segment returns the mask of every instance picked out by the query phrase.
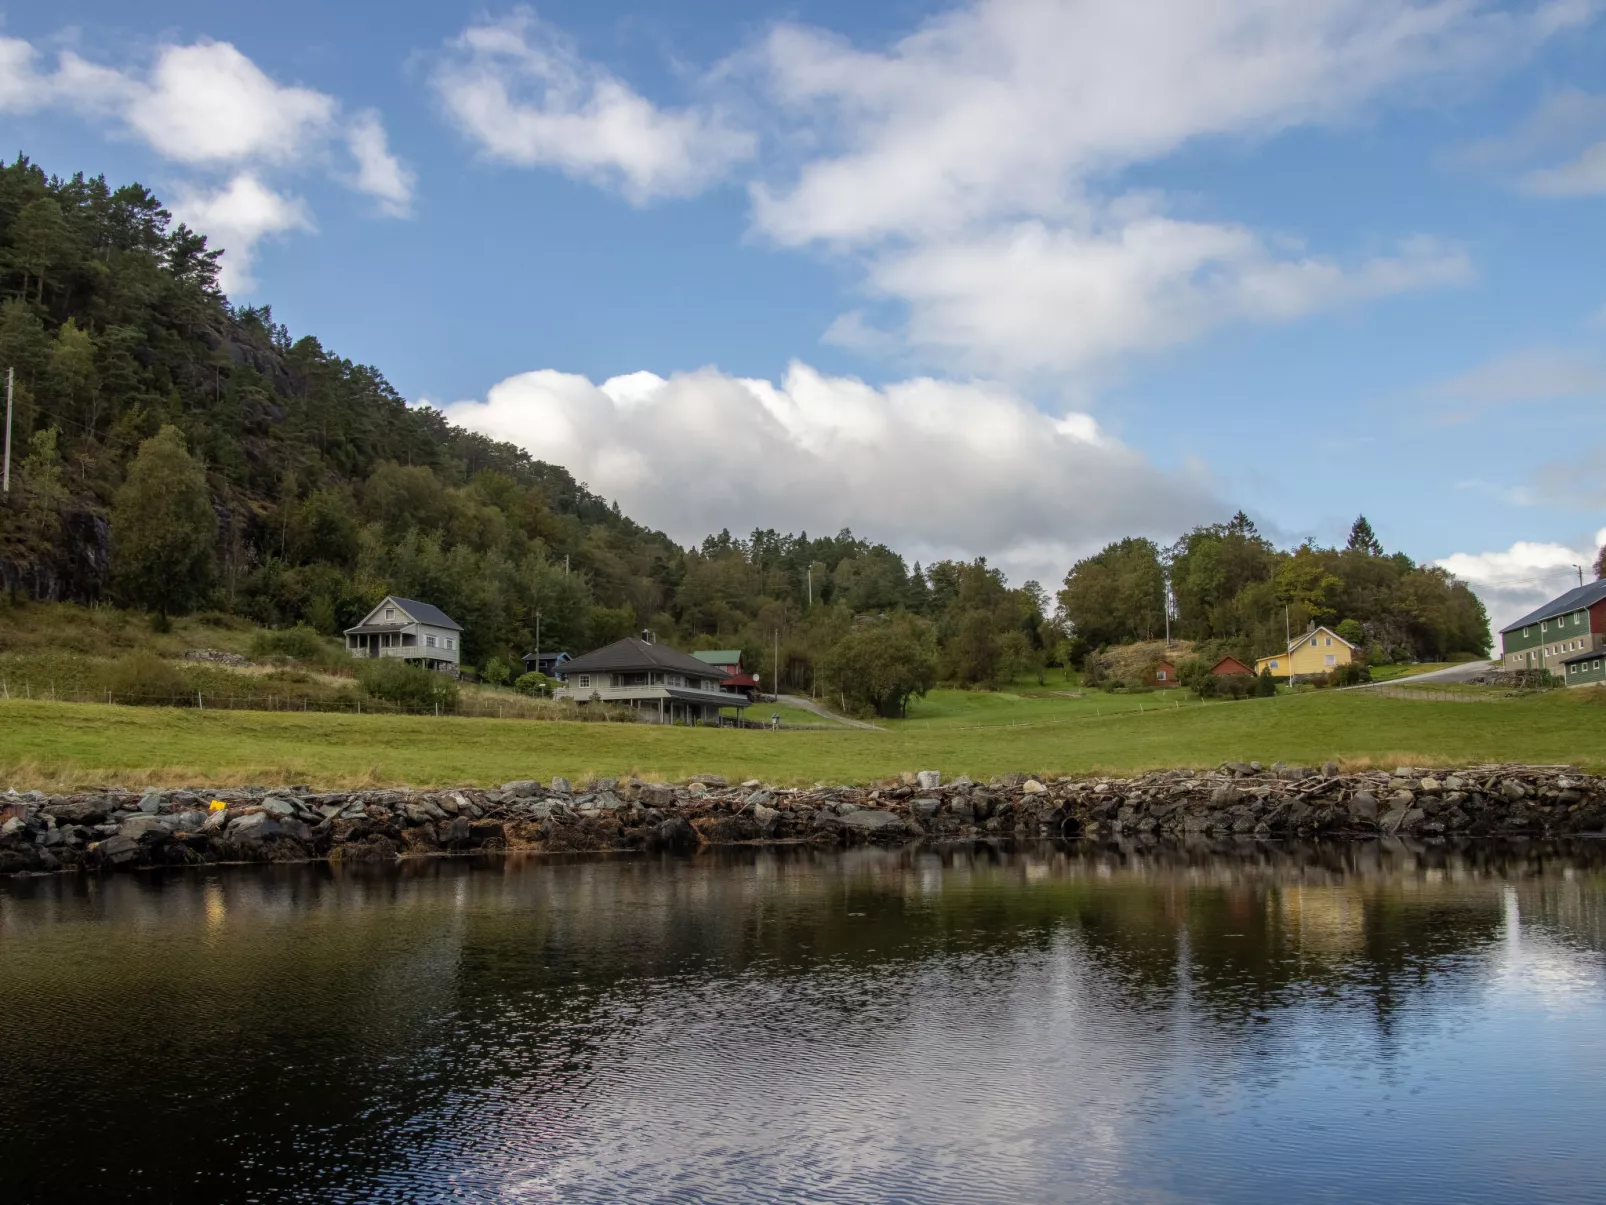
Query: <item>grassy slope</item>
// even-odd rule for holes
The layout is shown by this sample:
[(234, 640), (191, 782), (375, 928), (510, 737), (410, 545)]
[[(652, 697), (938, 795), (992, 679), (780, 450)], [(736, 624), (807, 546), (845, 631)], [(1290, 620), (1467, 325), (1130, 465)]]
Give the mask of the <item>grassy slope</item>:
[(1317, 762), (1333, 757), (1353, 763), (1532, 761), (1606, 767), (1599, 735), (1606, 723), (1606, 691), (1572, 691), (1470, 704), (1377, 697), (1368, 692), (1316, 693), (1172, 709), (1128, 710), (989, 728), (904, 724), (891, 731), (767, 732), (398, 717), (207, 712), (19, 702), (0, 703), (0, 784), (25, 786), (96, 782), (306, 782), (328, 786), (372, 782), (495, 784), (513, 778), (632, 773), (670, 779), (706, 771), (787, 783), (863, 781), (921, 767), (980, 777), (1013, 770), (1059, 773), (1116, 772), (1163, 766), (1210, 766), (1229, 758)]

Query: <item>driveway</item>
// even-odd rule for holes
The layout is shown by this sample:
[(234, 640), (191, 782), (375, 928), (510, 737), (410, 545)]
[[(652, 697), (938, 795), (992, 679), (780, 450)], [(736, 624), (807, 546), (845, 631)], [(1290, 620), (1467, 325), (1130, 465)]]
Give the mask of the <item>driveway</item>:
[(810, 712), (821, 717), (853, 728), (877, 731), (885, 731), (877, 725), (839, 715), (827, 710), (812, 700), (805, 697), (782, 695), (777, 697), (778, 703)]
[(1490, 661), (1471, 661), (1424, 673), (1395, 678), (1386, 681), (1363, 684), (1351, 689), (1364, 689), (1377, 686), (1393, 686), (1432, 683), (1436, 684), (1465, 683), (1496, 666)]

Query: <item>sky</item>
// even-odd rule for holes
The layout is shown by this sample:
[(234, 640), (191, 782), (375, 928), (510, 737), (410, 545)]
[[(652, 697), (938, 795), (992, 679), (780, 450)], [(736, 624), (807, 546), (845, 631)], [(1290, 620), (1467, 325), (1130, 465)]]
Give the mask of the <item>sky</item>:
[(1340, 542), (1364, 512), (1388, 549), (1446, 565), (1481, 592), (1498, 627), (1588, 573), (1606, 523), (1606, 0), (1016, 0), (649, 4), (602, 0), (507, 8), (407, 2), (249, 6), (61, 1), (0, 10), (0, 144), (53, 171), (141, 181), (224, 251), (224, 287), (343, 356), (378, 366), (404, 396), (552, 462), (686, 545), (720, 529), (855, 530), (919, 560), (973, 556), (1054, 588), (1075, 560), (1126, 534), (1164, 541), (1244, 508), (1279, 545)]

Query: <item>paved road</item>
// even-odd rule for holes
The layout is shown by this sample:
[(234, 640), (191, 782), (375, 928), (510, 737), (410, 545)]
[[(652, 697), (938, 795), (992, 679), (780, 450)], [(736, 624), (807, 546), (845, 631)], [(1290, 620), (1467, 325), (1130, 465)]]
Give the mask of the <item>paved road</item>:
[[(781, 695), (777, 699), (778, 703), (808, 711), (825, 719), (832, 720), (853, 728), (878, 731), (884, 731), (880, 726), (839, 715), (827, 710), (807, 697)], [(762, 705), (756, 705), (761, 709)]]
[(1375, 686), (1388, 686), (1432, 683), (1436, 684), (1459, 683), (1467, 682), (1478, 675), (1494, 668), (1494, 663), (1489, 661), (1472, 661), (1429, 672), (1391, 679), (1387, 681), (1364, 684), (1353, 689), (1363, 689)]

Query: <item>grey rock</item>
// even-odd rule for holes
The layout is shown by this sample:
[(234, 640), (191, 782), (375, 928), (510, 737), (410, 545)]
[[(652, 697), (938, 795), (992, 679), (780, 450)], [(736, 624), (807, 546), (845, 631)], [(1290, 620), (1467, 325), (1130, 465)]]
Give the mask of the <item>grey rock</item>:
[(1323, 776), (1329, 778), (1337, 777), (1340, 772), (1340, 767), (1336, 761), (1329, 760), (1323, 764), (1322, 771)]
[(1426, 819), (1426, 815), (1420, 808), (1402, 807), (1395, 807), (1386, 812), (1378, 823), (1382, 832), (1391, 834), (1402, 831), (1411, 831)]
[(1526, 788), (1520, 783), (1513, 779), (1506, 779), (1500, 785), (1500, 795), (1510, 801), (1516, 801), (1524, 798), (1527, 794)]
[(235, 817), (229, 824), (226, 831), (231, 840), (255, 840), (279, 830), (279, 823), (267, 812), (252, 812)]
[(219, 832), (225, 828), (231, 815), (227, 809), (222, 809), (209, 814), (201, 827), (203, 832)]
[(119, 827), (119, 835), (139, 839), (154, 835), (165, 837), (170, 831), (163, 818), (155, 815), (141, 814), (126, 821)]
[(439, 831), (439, 838), (442, 843), (454, 846), (463, 846), (468, 844), (471, 834), (471, 821), (466, 816), (459, 816), (440, 826)]
[(118, 835), (97, 843), (94, 853), (105, 863), (111, 865), (124, 865), (134, 860), (139, 855), (139, 843), (134, 838), (122, 835)]
[(1443, 788), (1443, 784), (1438, 780), (1430, 776), (1421, 779), (1419, 785), (1420, 791), (1425, 794), (1434, 795), (1439, 794)]
[(610, 792), (605, 791), (594, 796), (582, 806), (582, 811), (614, 811), (626, 806), (623, 800)]
[(766, 805), (772, 800), (771, 792), (760, 789), (754, 791), (746, 798), (744, 806), (755, 808)]
[(25, 822), (19, 817), (12, 817), (0, 826), (0, 838), (11, 838), (25, 831), (26, 827)]
[(1023, 795), (1038, 795), (1047, 793), (1048, 789), (1043, 783), (1035, 779), (1029, 779), (1021, 788)]
[(402, 811), (408, 824), (415, 826), (429, 824), (432, 818), (429, 812), (421, 805), (414, 803), (408, 803)]
[(572, 787), (570, 781), (563, 777), (555, 777), (551, 779), (550, 788), (553, 792), (564, 794), (568, 794), (572, 793)]
[(841, 816), (841, 823), (845, 827), (866, 831), (881, 831), (903, 827), (903, 822), (899, 817), (890, 812), (873, 809), (858, 809)]
[(701, 784), (710, 788), (722, 788), (728, 786), (728, 782), (725, 777), (717, 774), (698, 774), (687, 780), (689, 784)]
[(753, 818), (760, 828), (766, 835), (773, 832), (779, 821), (780, 811), (762, 804), (753, 805), (752, 812)]
[(919, 788), (926, 791), (937, 790), (942, 784), (942, 777), (940, 771), (930, 770), (923, 770), (916, 773), (916, 781)]
[[(926, 797), (912, 800), (909, 806), (914, 815), (923, 820), (928, 819), (937, 813), (941, 805), (938, 799)], [(967, 814), (969, 810), (967, 802), (965, 808)]]
[(1372, 822), (1376, 822), (1378, 811), (1378, 803), (1374, 795), (1369, 792), (1363, 791), (1357, 793), (1348, 805), (1351, 816), (1357, 820)]
[(515, 780), (503, 784), (501, 790), (504, 794), (519, 797), (529, 796), (537, 794), (542, 790), (542, 783), (538, 780)]
[(261, 806), (265, 811), (276, 816), (286, 817), (295, 815), (298, 806), (293, 801), (279, 796), (270, 796), (262, 801)]
[(154, 814), (160, 811), (165, 801), (164, 795), (157, 791), (148, 791), (141, 798), (138, 805), (140, 811), (147, 814)]

